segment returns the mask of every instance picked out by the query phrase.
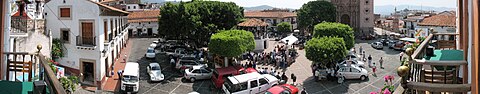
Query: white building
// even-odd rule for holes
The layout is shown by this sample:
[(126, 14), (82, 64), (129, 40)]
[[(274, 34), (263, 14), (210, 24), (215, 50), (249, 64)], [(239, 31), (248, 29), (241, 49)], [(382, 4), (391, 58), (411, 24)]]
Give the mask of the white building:
[(160, 14), (160, 10), (143, 10), (145, 11), (141, 11), (131, 12), (128, 16), (128, 24), (129, 22), (128, 30), (130, 37), (131, 35), (140, 36), (152, 36), (158, 34), (158, 17)]
[(284, 22), (288, 22), (288, 23), (292, 24), (292, 29), (297, 29), (297, 16), (295, 12), (292, 12), (288, 10), (280, 9), (272, 9), (272, 10), (254, 11), (248, 11), (244, 12), (244, 17), (247, 18), (252, 18), (259, 19), (262, 21), (268, 23), (267, 30), (271, 30), (276, 31), (276, 28), (277, 24)]
[[(455, 33), (456, 31), (456, 13), (453, 11), (447, 11), (445, 12), (439, 13), (439, 14), (428, 17), (426, 17), (420, 22), (416, 28), (416, 30), (420, 30), (421, 29), (425, 31), (426, 30), (430, 29), (430, 28), (434, 30), (434, 32), (443, 33)], [(446, 40), (453, 40), (453, 37), (445, 36), (438, 36), (438, 38)]]
[(116, 58), (114, 57), (119, 57), (120, 49), (124, 47), (125, 43), (128, 38), (126, 29), (127, 23), (127, 18), (128, 12), (99, 3), (95, 1), (85, 0), (51, 0), (45, 4), (45, 19), (47, 20), (46, 29), (51, 30), (53, 38), (58, 38), (64, 41), (64, 46), (66, 49), (64, 52), (64, 57), (59, 58), (58, 62), (74, 75), (84, 74), (80, 78), (82, 83), (88, 84), (100, 87), (102, 83), (108, 79), (106, 75), (110, 72), (112, 63)]

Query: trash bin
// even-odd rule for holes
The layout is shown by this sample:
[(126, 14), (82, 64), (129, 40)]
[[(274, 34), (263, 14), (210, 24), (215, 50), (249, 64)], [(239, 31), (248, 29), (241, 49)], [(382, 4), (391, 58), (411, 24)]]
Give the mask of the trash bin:
[(34, 81), (34, 87), (33, 94), (46, 94), (46, 83), (43, 81)]

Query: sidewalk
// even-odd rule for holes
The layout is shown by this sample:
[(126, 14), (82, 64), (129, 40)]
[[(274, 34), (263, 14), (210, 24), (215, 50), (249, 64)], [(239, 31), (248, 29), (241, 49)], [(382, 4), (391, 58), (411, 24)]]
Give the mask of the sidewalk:
[(127, 45), (125, 48), (121, 49), (121, 53), (118, 55), (120, 55), (118, 59), (114, 63), (114, 69), (115, 75), (111, 77), (103, 84), (102, 89), (102, 90), (112, 92), (116, 91), (117, 87), (119, 83), (119, 80), (121, 80), (117, 74), (118, 70), (124, 70), (125, 66), (124, 60), (125, 56), (123, 55), (128, 55), (126, 56), (127, 58), (130, 52), (131, 46), (130, 40), (128, 40)]

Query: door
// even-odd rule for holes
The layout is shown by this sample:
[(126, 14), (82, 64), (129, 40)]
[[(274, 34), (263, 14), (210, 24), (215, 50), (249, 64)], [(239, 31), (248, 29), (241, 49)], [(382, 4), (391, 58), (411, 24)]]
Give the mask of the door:
[(249, 82), (249, 88), (250, 86), (249, 92), (250, 90), (249, 94), (255, 94), (259, 93), (259, 91), (258, 80), (252, 80), (250, 81)]
[(266, 91), (269, 87), (270, 89), (270, 84), (268, 82), (265, 78), (262, 78), (258, 80), (259, 82), (259, 86), (260, 84), (259, 88), (260, 86), (259, 91), (260, 92)]
[(212, 76), (210, 75), (211, 73), (212, 72), (206, 69), (201, 69), (201, 71), (202, 75), (201, 73), (202, 79), (208, 79)]
[(352, 78), (360, 78), (362, 74), (361, 74), (360, 70), (359, 70), (355, 68), (351, 68), (352, 70), (351, 74), (352, 72)]
[(198, 79), (202, 79), (201, 72), (201, 71), (197, 69), (198, 70), (193, 70), (192, 73), (192, 77)]
[(85, 82), (93, 85), (94, 81), (94, 75), (95, 77), (94, 72), (94, 64), (91, 62), (82, 62), (83, 66), (82, 65), (83, 69), (82, 74), (84, 75), (83, 78), (83, 82)]
[(130, 38), (133, 34), (133, 30), (132, 29), (128, 29), (128, 35)]
[(87, 45), (93, 45), (94, 40), (93, 37), (93, 23), (91, 22), (83, 22), (81, 23), (82, 27), (82, 44)]
[(153, 35), (153, 31), (152, 28), (148, 28), (147, 31), (148, 36), (152, 36)]

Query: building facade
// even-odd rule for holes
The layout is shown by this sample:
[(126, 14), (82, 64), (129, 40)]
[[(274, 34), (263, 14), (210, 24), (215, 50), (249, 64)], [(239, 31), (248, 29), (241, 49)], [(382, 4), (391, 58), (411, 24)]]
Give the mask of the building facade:
[(160, 14), (160, 10), (145, 10), (143, 11), (138, 11), (132, 12), (128, 15), (128, 19), (129, 27), (128, 25), (129, 36), (153, 36), (158, 34), (158, 17)]
[(331, 2), (336, 8), (337, 13), (336, 11), (337, 18), (336, 16), (336, 21), (351, 26), (355, 31), (355, 36), (362, 36), (372, 34), (374, 34), (374, 28), (373, 30), (374, 25), (374, 21), (375, 17), (373, 12), (374, 8), (373, 9), (374, 0), (326, 0)]
[(46, 29), (52, 32), (52, 37), (57, 38), (63, 41), (65, 50), (64, 51), (64, 56), (59, 58), (57, 61), (60, 65), (65, 67), (72, 75), (80, 75), (80, 79), (82, 83), (100, 87), (101, 88), (102, 82), (109, 78), (105, 77), (109, 74), (112, 64), (115, 59), (119, 57), (120, 50), (125, 46), (125, 43), (128, 38), (126, 29), (127, 25), (127, 18), (128, 12), (97, 2), (99, 1), (81, 0), (53, 0), (46, 3), (44, 6), (52, 10), (45, 10), (45, 19), (47, 20)]
[(288, 23), (292, 24), (292, 29), (297, 29), (297, 16), (295, 12), (292, 12), (288, 10), (278, 9), (272, 9), (272, 10), (254, 11), (248, 11), (244, 12), (244, 17), (248, 19), (259, 19), (262, 21), (268, 23), (267, 30), (274, 31), (276, 31), (276, 28), (277, 24), (284, 22), (288, 22)]

